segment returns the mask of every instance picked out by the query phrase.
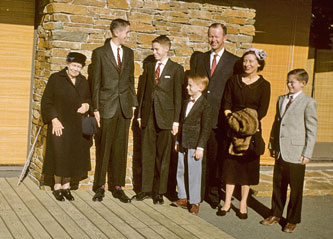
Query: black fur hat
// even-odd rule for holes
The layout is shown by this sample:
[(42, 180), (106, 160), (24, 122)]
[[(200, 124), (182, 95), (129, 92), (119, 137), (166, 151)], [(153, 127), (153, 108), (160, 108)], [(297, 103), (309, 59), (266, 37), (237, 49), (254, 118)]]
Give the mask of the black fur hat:
[(76, 52), (70, 52), (67, 56), (66, 58), (67, 62), (73, 62), (80, 63), (82, 66), (83, 67), (85, 66), (86, 56), (80, 53)]

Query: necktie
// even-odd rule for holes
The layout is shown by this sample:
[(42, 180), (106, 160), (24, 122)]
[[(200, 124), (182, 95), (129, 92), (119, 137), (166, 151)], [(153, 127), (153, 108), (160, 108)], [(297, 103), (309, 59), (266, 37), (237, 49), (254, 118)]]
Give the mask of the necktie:
[(117, 57), (118, 69), (120, 72), (122, 64), (120, 56), (120, 47), (118, 47), (117, 50)]
[(158, 65), (158, 66), (155, 72), (155, 85), (157, 85), (159, 81), (160, 73), (160, 66), (162, 65), (161, 61)]
[(217, 66), (216, 60), (217, 54), (214, 54), (214, 56), (211, 69), (211, 76), (212, 76), (216, 68), (216, 64)]
[(293, 97), (291, 94), (289, 97), (289, 100), (286, 106), (285, 112), (286, 110), (287, 112), (287, 110), (293, 101)]
[(195, 103), (195, 99), (190, 98), (189, 101), (190, 102)]

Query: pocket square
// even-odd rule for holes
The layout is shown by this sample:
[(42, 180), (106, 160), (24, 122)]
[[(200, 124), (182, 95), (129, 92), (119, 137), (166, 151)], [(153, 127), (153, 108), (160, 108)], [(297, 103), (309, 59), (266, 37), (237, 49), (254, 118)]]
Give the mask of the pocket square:
[(170, 78), (170, 75), (165, 75), (164, 79), (165, 78)]

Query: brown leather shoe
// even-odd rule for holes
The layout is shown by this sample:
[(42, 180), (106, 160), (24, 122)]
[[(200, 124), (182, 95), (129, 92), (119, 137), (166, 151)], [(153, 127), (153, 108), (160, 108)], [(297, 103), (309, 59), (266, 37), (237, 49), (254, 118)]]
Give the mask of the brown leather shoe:
[(288, 233), (292, 233), (295, 229), (296, 228), (296, 224), (288, 223), (287, 223), (284, 228), (283, 231)]
[(190, 211), (192, 214), (196, 214), (196, 216), (199, 212), (199, 208), (200, 204), (191, 204), (191, 208)]
[(269, 217), (265, 219), (260, 222), (261, 224), (270, 226), (274, 224), (274, 223), (278, 223), (280, 220), (280, 218), (275, 216), (269, 216)]
[(183, 198), (185, 199), (180, 199), (176, 201), (176, 205), (182, 207), (183, 208), (187, 208), (187, 204), (188, 202), (187, 198)]

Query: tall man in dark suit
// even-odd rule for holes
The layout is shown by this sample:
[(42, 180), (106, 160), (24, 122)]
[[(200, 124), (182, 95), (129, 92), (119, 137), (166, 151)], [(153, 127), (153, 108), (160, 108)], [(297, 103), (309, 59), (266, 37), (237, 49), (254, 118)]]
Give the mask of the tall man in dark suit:
[(209, 79), (209, 84), (206, 90), (203, 92), (212, 108), (212, 126), (213, 128), (207, 144), (207, 152), (206, 187), (205, 189), (206, 193), (205, 200), (214, 208), (216, 208), (219, 202), (219, 181), (218, 172), (219, 164), (217, 159), (218, 155), (218, 152), (222, 150), (221, 139), (219, 139), (221, 134), (224, 130), (218, 127), (219, 123), (219, 117), (221, 102), (226, 82), (233, 74), (234, 66), (236, 62), (239, 58), (224, 49), (224, 43), (227, 38), (227, 29), (223, 24), (217, 23), (213, 23), (208, 30), (208, 41), (211, 47), (210, 51), (204, 53), (200, 53), (195, 56), (191, 68), (191, 73), (197, 73), (206, 75)]
[(142, 200), (148, 197), (152, 194), (154, 204), (163, 204), (163, 195), (167, 190), (167, 186), (169, 169), (171, 146), (171, 134), (176, 135), (178, 130), (181, 109), (182, 83), (184, 76), (184, 70), (182, 66), (168, 58), (168, 53), (170, 49), (171, 45), (170, 39), (163, 35), (153, 40), (152, 45), (153, 53), (156, 61), (146, 64), (142, 78), (142, 93), (140, 94), (138, 114), (138, 120), (142, 130), (142, 191), (136, 195), (136, 200)]
[(133, 108), (137, 105), (137, 101), (134, 86), (134, 55), (131, 49), (122, 45), (129, 37), (130, 25), (128, 21), (121, 19), (114, 19), (110, 26), (112, 37), (111, 41), (106, 41), (105, 45), (94, 50), (92, 56), (91, 78), (92, 86), (92, 97), (95, 117), (100, 127), (100, 131), (97, 137), (96, 148), (96, 165), (93, 189), (96, 193), (92, 200), (101, 202), (104, 196), (106, 174), (108, 171), (108, 188), (114, 197), (125, 203), (130, 202), (130, 200), (123, 191), (121, 187), (125, 185), (126, 167), (128, 143), (128, 137), (130, 122), (133, 115)]

